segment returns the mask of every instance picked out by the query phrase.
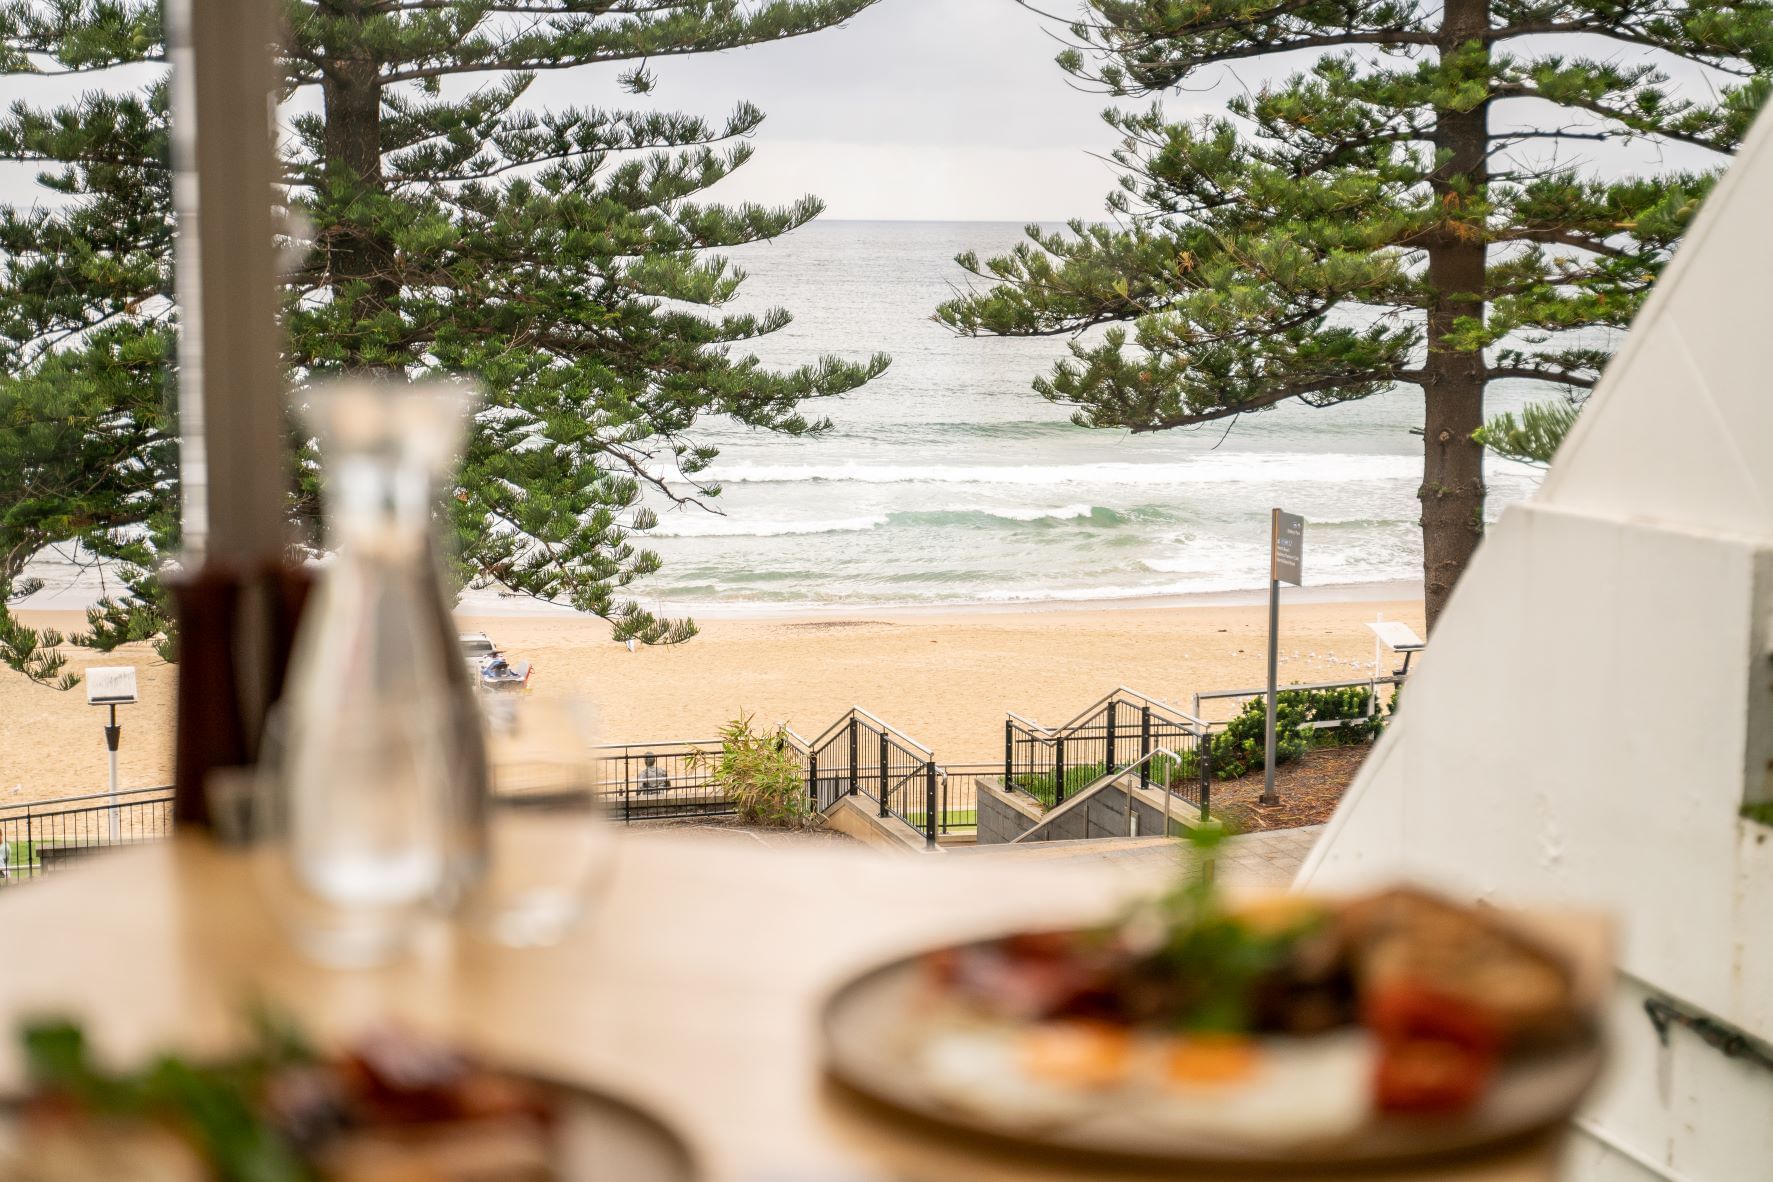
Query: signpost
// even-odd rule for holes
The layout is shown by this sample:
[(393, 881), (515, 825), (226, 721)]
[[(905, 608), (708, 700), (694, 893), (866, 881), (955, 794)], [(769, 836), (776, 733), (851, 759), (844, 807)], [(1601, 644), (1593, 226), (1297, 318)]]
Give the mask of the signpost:
[(1278, 804), (1275, 787), (1279, 596), (1281, 582), (1302, 586), (1302, 567), (1304, 518), (1277, 508), (1272, 510), (1269, 622), (1267, 707), (1264, 788), (1260, 803), (1267, 805)]
[(134, 704), (137, 700), (136, 671), (134, 667), (93, 667), (85, 671), (88, 705), (108, 706), (109, 722), (104, 729), (109, 758), (109, 789), (112, 805), (109, 816), (110, 838), (113, 843), (120, 841), (120, 814), (118, 806), (119, 778), (118, 756), (121, 728), (117, 718), (117, 705)]

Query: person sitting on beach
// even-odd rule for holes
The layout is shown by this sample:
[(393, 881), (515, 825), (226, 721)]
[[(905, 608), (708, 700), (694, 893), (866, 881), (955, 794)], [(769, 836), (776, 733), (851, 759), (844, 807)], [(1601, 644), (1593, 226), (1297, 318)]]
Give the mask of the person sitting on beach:
[(663, 769), (657, 766), (656, 757), (653, 753), (649, 752), (643, 755), (643, 768), (639, 777), (640, 790), (648, 792), (662, 791), (670, 788), (670, 779)]

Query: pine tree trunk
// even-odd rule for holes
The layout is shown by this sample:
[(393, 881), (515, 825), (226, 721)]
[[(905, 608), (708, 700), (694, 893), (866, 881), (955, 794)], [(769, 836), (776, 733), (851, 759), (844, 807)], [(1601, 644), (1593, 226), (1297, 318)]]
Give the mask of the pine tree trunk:
[[(1486, 103), (1472, 110), (1438, 110), (1433, 145), (1446, 159), (1432, 179), (1434, 195), (1447, 216), (1428, 241), (1427, 279), (1432, 291), (1427, 320), (1428, 349), (1425, 367), (1425, 459), (1423, 483), (1419, 491), (1424, 552), (1424, 581), (1427, 621), (1431, 630), (1481, 539), (1484, 520), (1483, 449), (1472, 436), (1482, 426), (1486, 367), (1481, 351), (1458, 352), (1446, 347), (1443, 340), (1459, 319), (1482, 320), (1487, 249), (1479, 230), (1457, 216), (1463, 204), (1479, 196), (1487, 177), (1488, 132)], [(1444, 61), (1464, 44), (1484, 38), (1489, 21), (1489, 0), (1446, 0), (1439, 48)]]
[[(342, 181), (370, 194), (383, 194), (380, 64), (365, 47), (366, 38), (359, 32), (350, 32), (327, 47), (327, 69), (323, 83), (325, 172), (330, 180)], [(361, 285), (358, 319), (369, 319), (393, 302), (398, 293), (392, 249), (370, 223), (375, 214), (366, 208), (359, 223), (328, 228), (329, 270), (333, 286)], [(360, 3), (341, 4), (337, 16), (364, 19)], [(372, 370), (380, 367), (364, 364), (352, 367)]]

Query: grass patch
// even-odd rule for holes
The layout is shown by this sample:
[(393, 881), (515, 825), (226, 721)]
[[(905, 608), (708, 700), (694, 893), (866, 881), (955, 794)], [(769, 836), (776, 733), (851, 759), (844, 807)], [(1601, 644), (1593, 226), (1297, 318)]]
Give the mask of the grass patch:
[(1773, 800), (1745, 805), (1741, 808), (1741, 815), (1746, 819), (1764, 825), (1773, 827)]

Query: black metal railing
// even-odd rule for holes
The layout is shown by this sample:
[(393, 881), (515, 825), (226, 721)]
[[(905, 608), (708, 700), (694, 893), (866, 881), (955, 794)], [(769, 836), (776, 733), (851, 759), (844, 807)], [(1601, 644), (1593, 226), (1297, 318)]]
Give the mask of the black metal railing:
[(71, 797), (0, 807), (0, 872), (8, 882), (40, 876), (104, 849), (161, 839), (172, 834), (172, 788), (158, 787)]
[(853, 707), (806, 746), (806, 780), (809, 799), (816, 809), (828, 808), (844, 795), (860, 796), (874, 801), (880, 817), (896, 817), (925, 836), (927, 846), (935, 846), (940, 825), (939, 785), (940, 771), (931, 750), (859, 707)]
[[(1028, 794), (1052, 809), (1108, 774), (1138, 764), (1141, 786), (1166, 788), (1196, 805), (1205, 819), (1210, 795), (1208, 762), (1207, 725), (1199, 719), (1124, 686), (1103, 697), (1061, 727), (1047, 727), (1011, 713), (1005, 721), (1004, 784)], [(1145, 758), (1162, 749), (1167, 754), (1155, 759)]]
[(715, 782), (712, 770), (697, 753), (717, 754), (721, 748), (720, 740), (670, 740), (605, 746), (598, 748), (600, 760), (598, 788), (611, 817), (624, 823), (731, 815), (736, 810), (729, 793)]
[(977, 830), (978, 784), (980, 779), (996, 779), (1002, 772), (1001, 766), (993, 764), (945, 765), (939, 767), (938, 798), (938, 836), (972, 833)]
[[(939, 836), (976, 828), (977, 794), (974, 778), (986, 768), (942, 769), (929, 749), (865, 710), (853, 707), (813, 742), (784, 727), (783, 740), (800, 765), (813, 807), (825, 809), (847, 794), (872, 800), (881, 817), (894, 817), (916, 830), (933, 847)], [(103, 793), (0, 807), (0, 878), (32, 877), (101, 848), (164, 838), (172, 834), (172, 788), (160, 787), (111, 794)], [(612, 819), (625, 823), (730, 816), (737, 810), (729, 792), (718, 783), (712, 765), (723, 745), (717, 739), (612, 744), (597, 748), (596, 789)]]

